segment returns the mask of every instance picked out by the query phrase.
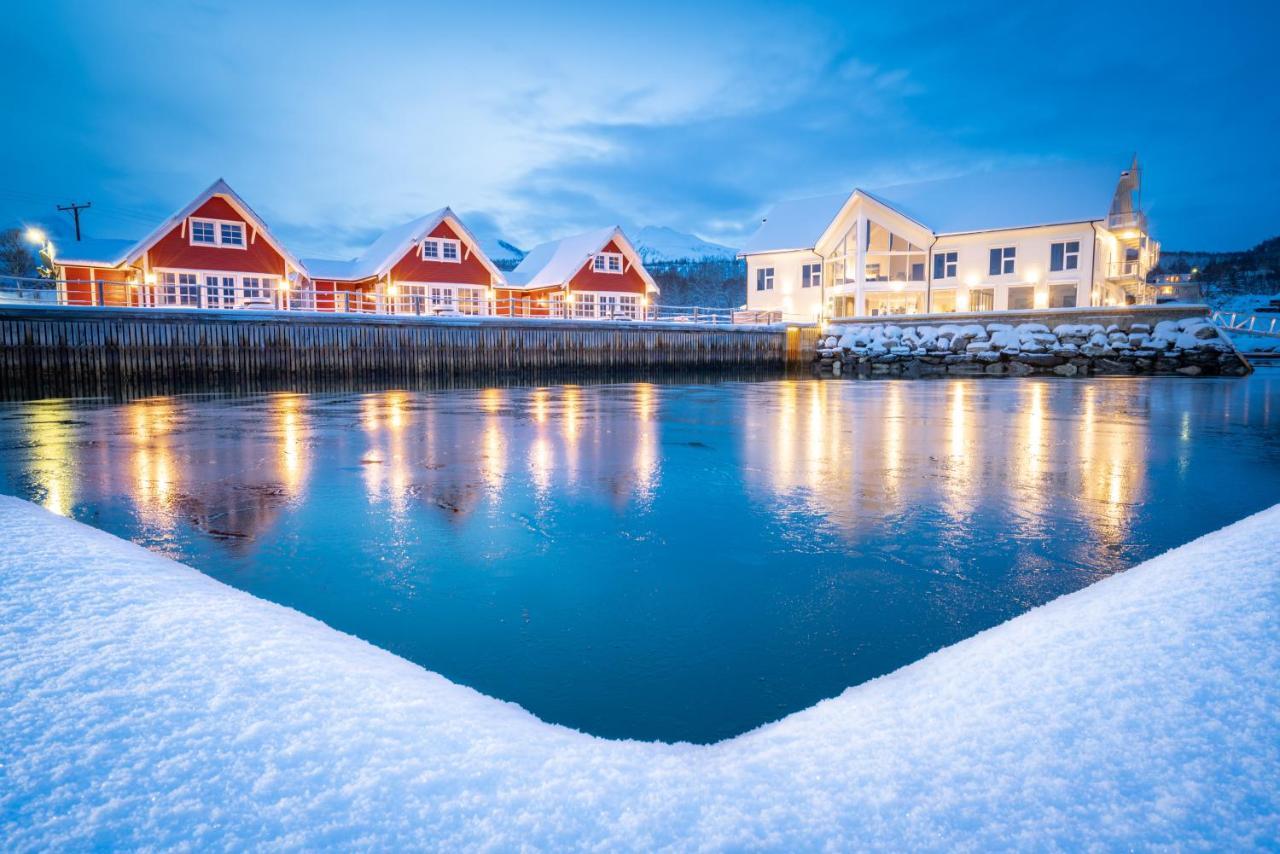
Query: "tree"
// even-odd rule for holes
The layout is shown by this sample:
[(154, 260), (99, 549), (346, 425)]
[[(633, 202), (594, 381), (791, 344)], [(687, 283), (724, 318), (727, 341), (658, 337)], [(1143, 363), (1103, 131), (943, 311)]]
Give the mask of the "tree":
[(36, 260), (27, 243), (23, 231), (17, 228), (0, 231), (0, 275), (27, 277), (33, 277), (38, 273)]

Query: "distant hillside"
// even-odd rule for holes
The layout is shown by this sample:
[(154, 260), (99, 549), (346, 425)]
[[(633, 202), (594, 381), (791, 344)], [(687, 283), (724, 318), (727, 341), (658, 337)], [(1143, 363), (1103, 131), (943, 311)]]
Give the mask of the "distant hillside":
[(736, 249), (703, 240), (697, 236), (661, 226), (646, 226), (639, 229), (633, 234), (629, 235), (646, 264), (683, 261), (698, 261), (714, 259), (733, 259), (736, 255)]
[(1232, 252), (1203, 252), (1180, 250), (1162, 250), (1158, 272), (1187, 273), (1196, 270), (1196, 277), (1203, 285), (1206, 294), (1271, 293), (1280, 287), (1280, 237), (1273, 237), (1248, 250)]

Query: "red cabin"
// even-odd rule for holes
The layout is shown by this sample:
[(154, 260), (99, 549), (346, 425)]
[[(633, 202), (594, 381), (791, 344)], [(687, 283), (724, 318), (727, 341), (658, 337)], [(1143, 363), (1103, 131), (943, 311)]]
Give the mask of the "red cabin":
[(536, 246), (507, 277), (508, 287), (499, 289), (497, 302), (499, 313), (528, 316), (545, 316), (590, 319), (642, 319), (659, 290), (633, 246), (619, 227), (613, 226)]

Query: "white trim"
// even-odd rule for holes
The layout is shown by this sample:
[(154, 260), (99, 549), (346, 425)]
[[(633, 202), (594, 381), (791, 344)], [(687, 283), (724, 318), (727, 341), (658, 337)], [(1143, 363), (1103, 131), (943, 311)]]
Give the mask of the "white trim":
[[(184, 227), (186, 231), (189, 245), (198, 247), (213, 248), (229, 248), (243, 250), (247, 250), (249, 242), (248, 234), (249, 226), (245, 221), (220, 219), (208, 217), (191, 216), (184, 220)], [(196, 241), (195, 234), (197, 225), (208, 225), (212, 227), (214, 240), (210, 241)], [(224, 238), (224, 230), (226, 226), (238, 227), (240, 231), (240, 243), (226, 242)], [(190, 227), (185, 227), (189, 221)]]
[[(625, 272), (623, 252), (596, 252), (592, 258), (592, 272), (616, 275), (621, 275)], [(616, 261), (617, 269), (612, 267)]]
[[(462, 241), (458, 239), (438, 237), (426, 237), (421, 240), (419, 248), (419, 256), (421, 260), (442, 263), (462, 263)], [(430, 257), (427, 253), (428, 245), (434, 245), (436, 255)], [(451, 246), (453, 250), (453, 257), (447, 257), (446, 249)]]

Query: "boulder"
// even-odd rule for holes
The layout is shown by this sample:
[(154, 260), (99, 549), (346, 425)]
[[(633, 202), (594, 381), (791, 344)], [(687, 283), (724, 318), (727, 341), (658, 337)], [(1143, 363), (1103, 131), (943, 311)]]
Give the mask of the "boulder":
[(1059, 376), (1070, 377), (1077, 375), (1079, 369), (1073, 364), (1061, 364), (1053, 367), (1053, 372)]
[(1200, 366), (1194, 365), (1186, 365), (1177, 368), (1176, 372), (1183, 375), (1190, 376), (1198, 376), (1202, 374), (1203, 370)]
[(1025, 352), (1016, 357), (1017, 361), (1024, 364), (1042, 368), (1052, 368), (1062, 365), (1065, 360), (1059, 356), (1051, 354), (1029, 353)]

